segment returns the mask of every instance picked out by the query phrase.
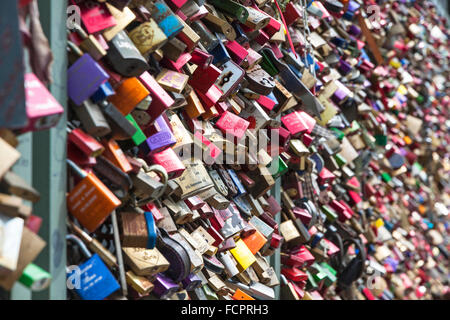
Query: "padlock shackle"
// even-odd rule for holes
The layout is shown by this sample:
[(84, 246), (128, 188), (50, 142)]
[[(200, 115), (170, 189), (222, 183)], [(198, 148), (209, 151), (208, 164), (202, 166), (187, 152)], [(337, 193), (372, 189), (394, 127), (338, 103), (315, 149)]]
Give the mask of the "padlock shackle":
[(66, 240), (70, 240), (74, 242), (78, 245), (85, 256), (88, 259), (92, 257), (92, 255), (85, 244), (84, 244), (82, 240), (76, 236), (72, 234), (68, 234), (67, 236), (66, 234)]
[(76, 44), (69, 40), (68, 39), (67, 43), (69, 51), (79, 56), (79, 57), (83, 56), (84, 53), (83, 52)]
[(80, 177), (83, 178), (87, 177), (88, 174), (82, 169), (72, 161), (68, 159), (67, 158), (67, 163), (72, 170)]

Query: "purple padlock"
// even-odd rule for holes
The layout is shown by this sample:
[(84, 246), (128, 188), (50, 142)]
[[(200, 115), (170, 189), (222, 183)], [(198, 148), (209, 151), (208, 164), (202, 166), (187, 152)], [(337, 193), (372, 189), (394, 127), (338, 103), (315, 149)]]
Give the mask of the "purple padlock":
[(343, 89), (339, 88), (334, 93), (332, 97), (333, 102), (335, 102), (338, 106), (347, 96), (347, 94)]
[(392, 268), (393, 272), (395, 273), (397, 269), (397, 267), (399, 263), (398, 261), (391, 257), (389, 257), (384, 260), (384, 264), (389, 264)]
[(139, 147), (142, 156), (145, 157), (161, 151), (176, 144), (176, 140), (172, 132), (162, 115), (155, 120), (153, 125), (149, 126), (144, 132), (148, 137)]
[(109, 75), (87, 52), (77, 60), (68, 70), (68, 77), (67, 81), (68, 91), (68, 95), (73, 102), (77, 105), (80, 105), (97, 91), (102, 84), (109, 79)]
[(338, 68), (340, 72), (344, 75), (346, 75), (352, 70), (352, 66), (346, 61), (342, 59), (340, 59), (339, 67)]
[(353, 24), (353, 25), (350, 26), (348, 30), (348, 33), (353, 36), (357, 38), (358, 38), (361, 33), (361, 29), (357, 26)]
[(202, 286), (202, 281), (195, 273), (188, 274), (190, 275), (181, 281), (183, 288), (187, 291), (192, 291)]
[(154, 283), (153, 281), (154, 288), (152, 292), (154, 295), (160, 299), (165, 299), (169, 297), (179, 290), (179, 286), (166, 276), (160, 273), (159, 272), (156, 276)]

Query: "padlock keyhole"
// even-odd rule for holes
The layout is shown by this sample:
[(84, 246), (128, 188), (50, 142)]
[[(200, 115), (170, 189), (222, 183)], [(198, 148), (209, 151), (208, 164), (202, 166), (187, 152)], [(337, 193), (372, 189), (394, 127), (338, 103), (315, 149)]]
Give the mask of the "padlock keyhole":
[(226, 73), (222, 78), (219, 84), (220, 87), (221, 85), (221, 87), (227, 83), (228, 81), (229, 83), (232, 73), (231, 71), (230, 71)]

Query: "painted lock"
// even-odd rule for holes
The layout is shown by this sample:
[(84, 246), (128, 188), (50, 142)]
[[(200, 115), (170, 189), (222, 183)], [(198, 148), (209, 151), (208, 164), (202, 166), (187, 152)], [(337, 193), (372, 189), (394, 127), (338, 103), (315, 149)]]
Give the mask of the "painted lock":
[(66, 160), (68, 164), (82, 180), (76, 185), (74, 189), (69, 192), (67, 196), (67, 204), (69, 212), (90, 232), (95, 231), (105, 220), (111, 213), (115, 209), (122, 203), (93, 173), (87, 173), (70, 160)]
[(72, 266), (67, 268), (67, 281), (72, 287), (81, 299), (86, 300), (103, 300), (109, 296), (120, 288), (119, 284), (98, 254), (91, 254), (83, 242), (77, 236), (70, 234), (66, 236), (66, 240), (70, 240), (79, 246), (83, 255), (89, 259), (78, 266)]
[(64, 110), (62, 106), (58, 102), (32, 72), (24, 75), (25, 83), (26, 111), (28, 122), (27, 126), (21, 131), (23, 132), (45, 130), (50, 128), (56, 126)]

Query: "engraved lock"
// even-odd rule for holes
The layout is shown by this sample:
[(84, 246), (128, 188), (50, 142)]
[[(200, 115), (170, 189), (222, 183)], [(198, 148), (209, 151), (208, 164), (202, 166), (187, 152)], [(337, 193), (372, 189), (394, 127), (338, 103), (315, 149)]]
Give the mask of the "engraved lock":
[(152, 154), (159, 152), (169, 147), (172, 147), (176, 142), (175, 138), (168, 124), (164, 118), (161, 116), (156, 119), (155, 123), (147, 128), (145, 132), (148, 137), (145, 142), (139, 145), (140, 152), (143, 158), (145, 158)]
[[(77, 269), (67, 267), (67, 277), (71, 282), (76, 276), (80, 277), (79, 282), (81, 286), (74, 286), (77, 294), (84, 300), (103, 300), (120, 288), (119, 284), (110, 271), (101, 259), (99, 255), (95, 254), (92, 255), (82, 241), (74, 235), (70, 234), (66, 236), (66, 240), (72, 240), (80, 249), (83, 254), (88, 260), (82, 263)], [(73, 281), (71, 284), (74, 285)]]
[(101, 66), (87, 53), (83, 54), (78, 47), (70, 41), (68, 43), (71, 52), (76, 53), (80, 58), (73, 63), (68, 70), (67, 82), (68, 90), (68, 95), (73, 102), (78, 106), (79, 106), (97, 91), (101, 84), (108, 80), (109, 76)]
[(226, 110), (221, 116), (215, 125), (218, 128), (225, 134), (231, 137), (235, 142), (240, 141), (244, 137), (245, 133), (248, 128), (250, 123), (246, 120)]
[(83, 179), (67, 194), (67, 204), (69, 212), (90, 232), (92, 232), (98, 228), (111, 213), (115, 209), (122, 203), (93, 173), (87, 173), (71, 161), (67, 160), (68, 165)]
[(121, 75), (127, 77), (136, 77), (140, 75), (144, 72), (149, 69), (149, 65), (134, 44), (125, 31), (121, 30), (109, 43), (109, 49), (105, 59), (112, 68)]
[(185, 88), (189, 79), (189, 76), (185, 74), (173, 71), (173, 70), (164, 69), (157, 75), (156, 80), (159, 84), (163, 88), (168, 91), (173, 92), (180, 94)]
[(130, 31), (129, 36), (130, 38), (136, 46), (136, 47), (144, 57), (160, 48), (166, 44), (168, 40), (167, 36), (164, 33), (153, 19), (149, 19), (151, 20), (143, 23), (134, 29)]
[[(143, 276), (152, 276), (157, 274), (161, 272), (165, 272), (169, 267), (169, 263), (167, 260), (160, 252), (157, 248), (152, 249), (142, 248), (136, 248), (124, 247), (122, 248), (124, 255), (125, 263), (129, 266), (136, 275)], [(156, 283), (154, 283), (155, 286), (154, 291), (156, 288)]]
[(185, 165), (183, 163), (176, 154), (172, 148), (168, 148), (163, 151), (158, 152), (149, 156), (150, 159), (153, 163), (161, 165), (167, 173), (170, 179), (173, 179), (181, 176), (186, 169)]

